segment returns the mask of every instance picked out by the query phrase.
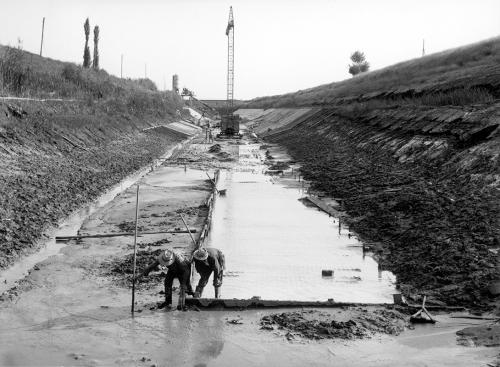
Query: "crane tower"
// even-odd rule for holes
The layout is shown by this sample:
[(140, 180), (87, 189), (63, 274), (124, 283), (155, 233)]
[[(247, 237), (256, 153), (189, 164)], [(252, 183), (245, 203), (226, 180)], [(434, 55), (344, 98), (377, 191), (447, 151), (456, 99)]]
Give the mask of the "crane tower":
[(228, 23), (226, 29), (226, 35), (228, 38), (228, 55), (227, 78), (227, 106), (228, 112), (229, 114), (233, 107), (233, 103), (234, 95), (233, 97), (234, 83), (234, 20), (233, 15), (232, 6), (230, 7)]
[(241, 138), (239, 131), (239, 116), (233, 114), (234, 110), (234, 22), (232, 6), (231, 5), (229, 12), (229, 17), (226, 29), (226, 35), (228, 38), (228, 48), (227, 71), (227, 90), (226, 111), (221, 117), (221, 131), (219, 138), (227, 137), (230, 138)]

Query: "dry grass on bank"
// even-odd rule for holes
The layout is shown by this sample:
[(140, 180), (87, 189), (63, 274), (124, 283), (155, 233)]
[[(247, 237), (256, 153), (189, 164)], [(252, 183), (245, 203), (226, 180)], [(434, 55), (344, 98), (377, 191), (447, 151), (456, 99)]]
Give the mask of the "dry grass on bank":
[(407, 102), (411, 99), (416, 98), (415, 103), (430, 105), (457, 105), (473, 103), (484, 103), (500, 97), (500, 36), (477, 43), (449, 50), (396, 64), (382, 69), (362, 74), (352, 78), (288, 94), (257, 98), (248, 102), (250, 107), (258, 108), (304, 106), (338, 103), (340, 99), (355, 99), (364, 94), (368, 98), (373, 97), (382, 98), (375, 95), (387, 93), (383, 98), (406, 98)]
[(112, 105), (116, 105), (121, 110), (127, 110), (131, 112), (145, 112), (149, 110), (162, 111), (174, 116), (176, 109), (182, 106), (182, 101), (178, 95), (170, 92), (159, 92), (154, 82), (148, 79), (123, 79), (110, 75), (104, 70), (85, 69), (73, 63), (59, 61), (44, 57), (12, 47), (0, 46), (0, 95), (40, 98), (59, 98), (84, 100), (91, 104), (96, 100), (104, 101)]

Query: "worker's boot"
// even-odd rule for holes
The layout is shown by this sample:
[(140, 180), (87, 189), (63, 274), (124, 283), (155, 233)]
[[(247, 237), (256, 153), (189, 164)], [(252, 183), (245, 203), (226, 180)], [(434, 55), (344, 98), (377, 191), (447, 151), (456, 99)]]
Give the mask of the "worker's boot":
[(193, 297), (196, 298), (201, 298), (203, 291), (203, 287), (196, 287), (196, 289)]
[(164, 308), (168, 310), (172, 309), (171, 308), (172, 302), (172, 288), (167, 286), (165, 288), (165, 302), (158, 307), (162, 309)]
[(220, 287), (214, 287), (215, 291), (215, 298), (217, 298), (215, 299), (220, 298), (221, 294)]
[(181, 288), (179, 296), (179, 299), (177, 309), (180, 310), (184, 310), (186, 309), (185, 302), (185, 290), (182, 288)]

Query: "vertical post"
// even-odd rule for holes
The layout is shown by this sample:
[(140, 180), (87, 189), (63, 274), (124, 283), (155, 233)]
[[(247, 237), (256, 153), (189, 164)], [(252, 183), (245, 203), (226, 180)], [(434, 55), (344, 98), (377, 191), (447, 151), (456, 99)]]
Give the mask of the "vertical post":
[(147, 65), (145, 62), (145, 70), (144, 68), (145, 72), (145, 78), (147, 78)]
[(423, 39), (422, 46), (422, 56), (425, 56), (425, 39)]
[(123, 77), (123, 53), (121, 56), (121, 71), (120, 75), (122, 79)]
[(45, 17), (43, 17), (42, 25), (41, 40), (40, 52), (40, 56), (42, 56), (43, 45), (44, 33), (44, 29)]
[(137, 254), (136, 250), (137, 240), (138, 216), (139, 193), (139, 183), (137, 186), (136, 200), (135, 221), (134, 245), (133, 267), (133, 273), (132, 294), (132, 299), (131, 310), (132, 316), (134, 313), (135, 296), (136, 268), (136, 258)]

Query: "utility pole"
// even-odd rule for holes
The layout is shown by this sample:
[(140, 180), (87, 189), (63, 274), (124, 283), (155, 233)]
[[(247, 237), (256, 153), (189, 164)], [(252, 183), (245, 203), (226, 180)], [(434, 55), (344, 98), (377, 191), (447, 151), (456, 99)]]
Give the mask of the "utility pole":
[(122, 79), (123, 77), (123, 53), (121, 56), (121, 72), (120, 74)]
[(422, 57), (425, 56), (425, 39), (423, 39), (422, 46)]
[(40, 56), (42, 56), (43, 43), (44, 35), (44, 31), (45, 17), (43, 17), (42, 26), (41, 41), (40, 52)]
[(145, 70), (144, 68), (145, 72), (145, 77), (147, 80), (147, 65), (145, 62)]

